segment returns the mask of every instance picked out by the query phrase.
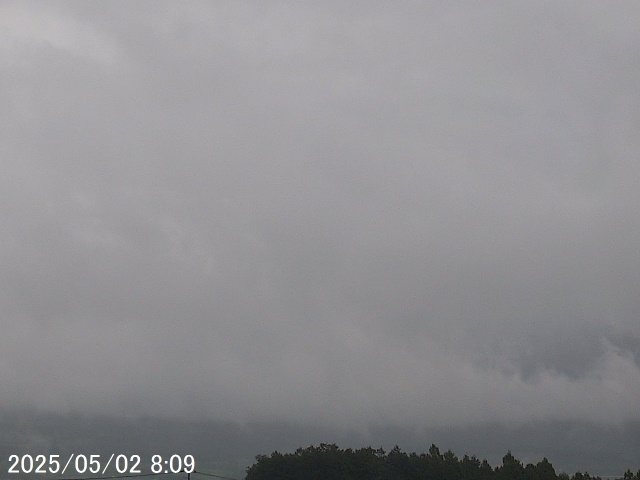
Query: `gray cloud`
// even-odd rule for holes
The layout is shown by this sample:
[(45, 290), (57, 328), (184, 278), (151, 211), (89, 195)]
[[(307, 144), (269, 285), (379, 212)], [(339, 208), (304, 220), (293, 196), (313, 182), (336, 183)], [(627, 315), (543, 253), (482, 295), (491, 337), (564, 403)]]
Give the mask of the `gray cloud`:
[(611, 422), (639, 420), (640, 376), (634, 338), (639, 338), (638, 176), (640, 109), (637, 92), (639, 11), (632, 5), (613, 10), (592, 2), (576, 5), (480, 6), (354, 4), (305, 6), (241, 3), (226, 7), (196, 2), (179, 7), (170, 3), (41, 5), (10, 3), (3, 5), (0, 91), (2, 164), (1, 309), (6, 320), (0, 344), (0, 381), (7, 386), (3, 402), (62, 411), (124, 412), (361, 425), (383, 418), (390, 424), (436, 426), (560, 419)]

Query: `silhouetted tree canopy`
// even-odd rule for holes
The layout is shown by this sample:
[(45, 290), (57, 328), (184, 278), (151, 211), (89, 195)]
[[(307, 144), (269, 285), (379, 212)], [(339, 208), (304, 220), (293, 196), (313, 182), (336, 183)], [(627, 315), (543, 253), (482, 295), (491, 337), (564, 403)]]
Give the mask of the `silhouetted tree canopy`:
[[(476, 457), (466, 455), (460, 460), (450, 449), (442, 454), (437, 446), (431, 445), (427, 454), (405, 453), (397, 446), (387, 453), (382, 448), (340, 449), (336, 444), (322, 444), (298, 449), (293, 453), (285, 453), (273, 452), (270, 456), (258, 455), (254, 464), (247, 469), (246, 480), (603, 480), (599, 477), (592, 476), (587, 472), (577, 472), (571, 476), (564, 473), (557, 474), (551, 463), (545, 457), (535, 465), (530, 463), (526, 466), (509, 452), (502, 458), (502, 464), (494, 468), (486, 460), (480, 460)], [(619, 480), (640, 480), (640, 470), (634, 474), (631, 470), (627, 470)]]

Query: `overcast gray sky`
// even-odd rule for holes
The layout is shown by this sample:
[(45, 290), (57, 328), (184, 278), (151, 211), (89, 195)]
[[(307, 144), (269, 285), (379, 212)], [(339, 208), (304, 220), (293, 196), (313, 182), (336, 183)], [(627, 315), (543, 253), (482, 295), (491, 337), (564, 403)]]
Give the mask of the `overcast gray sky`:
[(41, 410), (188, 416), (244, 421), (261, 420), (358, 427), (370, 424), (433, 427), (563, 420), (615, 424), (640, 420), (640, 6), (633, 2), (134, 2), (5, 2), (0, 3), (0, 314), (0, 402), (2, 406), (30, 405)]

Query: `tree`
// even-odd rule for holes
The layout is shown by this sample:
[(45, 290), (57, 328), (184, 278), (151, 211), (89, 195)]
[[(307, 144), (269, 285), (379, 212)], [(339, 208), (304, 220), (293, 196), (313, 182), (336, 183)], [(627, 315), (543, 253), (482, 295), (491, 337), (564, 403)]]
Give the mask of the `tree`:
[(509, 450), (502, 460), (502, 466), (496, 468), (496, 472), (498, 479), (503, 480), (519, 480), (524, 479), (525, 475), (524, 467), (521, 462), (514, 457)]
[(545, 456), (541, 461), (536, 464), (535, 471), (535, 478), (539, 480), (558, 480), (558, 476), (557, 476), (554, 468)]

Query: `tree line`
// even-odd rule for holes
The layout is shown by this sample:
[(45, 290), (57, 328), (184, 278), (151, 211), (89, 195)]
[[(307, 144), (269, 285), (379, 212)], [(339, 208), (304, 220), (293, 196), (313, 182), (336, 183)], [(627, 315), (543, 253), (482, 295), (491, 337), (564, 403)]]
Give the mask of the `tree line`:
[[(551, 463), (545, 458), (535, 464), (529, 463), (525, 465), (513, 456), (510, 451), (503, 457), (502, 464), (494, 468), (485, 459), (481, 460), (474, 456), (465, 455), (459, 459), (450, 449), (442, 454), (437, 446), (432, 445), (427, 453), (405, 453), (397, 446), (387, 453), (382, 448), (340, 449), (336, 444), (322, 444), (298, 449), (293, 453), (284, 453), (274, 452), (270, 455), (258, 455), (254, 464), (248, 468), (245, 480), (502, 480), (603, 480), (599, 477), (591, 475), (587, 472), (577, 472), (571, 476), (565, 473), (557, 473)], [(640, 480), (640, 469), (635, 474), (628, 469), (619, 480)]]

